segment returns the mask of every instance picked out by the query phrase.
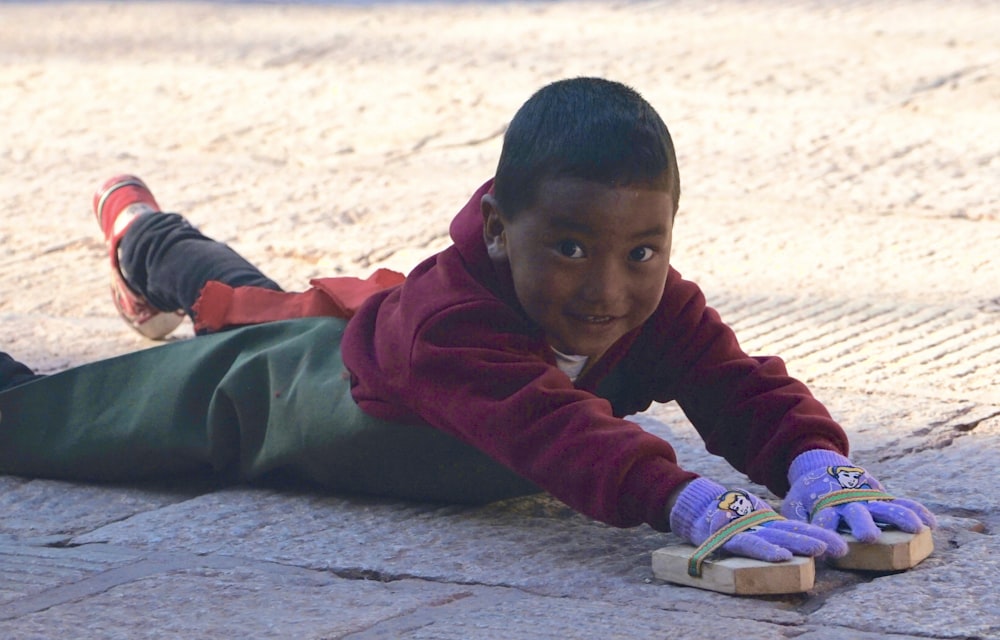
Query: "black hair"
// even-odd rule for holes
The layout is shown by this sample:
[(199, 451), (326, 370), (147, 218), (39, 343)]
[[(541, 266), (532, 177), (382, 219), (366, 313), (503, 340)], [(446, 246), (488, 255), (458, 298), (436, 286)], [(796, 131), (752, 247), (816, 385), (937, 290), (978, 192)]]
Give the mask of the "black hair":
[(513, 216), (535, 203), (542, 182), (558, 178), (577, 178), (613, 187), (639, 185), (670, 192), (676, 212), (680, 192), (679, 175), (672, 141), (666, 125), (650, 104), (635, 90), (620, 83), (598, 78), (573, 78), (552, 83), (538, 90), (515, 114), (506, 132), (495, 178), (494, 193), (500, 208), (506, 216)]

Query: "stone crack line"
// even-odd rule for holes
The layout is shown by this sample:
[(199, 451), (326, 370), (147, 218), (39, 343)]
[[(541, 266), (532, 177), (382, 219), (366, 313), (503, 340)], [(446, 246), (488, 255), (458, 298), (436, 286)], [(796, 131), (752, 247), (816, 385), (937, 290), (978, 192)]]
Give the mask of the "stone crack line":
[[(972, 421), (949, 425), (950, 431), (923, 445), (908, 447), (898, 452), (878, 457), (877, 462), (882, 463), (905, 458), (915, 453), (920, 453), (925, 451), (938, 450), (951, 446), (957, 439), (970, 435), (983, 423), (1000, 417), (1000, 409)], [(935, 424), (923, 429), (919, 430), (913, 435), (928, 435), (934, 430)]]
[(397, 638), (454, 617), (464, 612), (481, 610), (511, 602), (516, 602), (529, 596), (514, 587), (501, 592), (475, 592), (463, 591), (428, 603), (374, 623), (362, 630), (341, 636), (339, 640), (360, 640), (382, 638), (388, 639)]

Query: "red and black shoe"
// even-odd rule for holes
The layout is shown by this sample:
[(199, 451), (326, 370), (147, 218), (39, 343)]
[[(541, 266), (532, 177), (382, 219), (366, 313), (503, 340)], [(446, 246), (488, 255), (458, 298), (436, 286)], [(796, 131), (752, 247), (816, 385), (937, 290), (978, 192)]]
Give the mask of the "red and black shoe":
[(111, 287), (112, 299), (121, 317), (135, 330), (147, 338), (156, 340), (164, 338), (180, 325), (184, 318), (183, 311), (166, 311), (155, 308), (142, 296), (131, 289), (120, 271), (118, 245), (125, 232), (138, 215), (148, 212), (159, 212), (160, 208), (147, 186), (137, 177), (129, 175), (118, 175), (104, 182), (94, 194), (93, 209), (104, 236), (109, 252), (111, 267)]

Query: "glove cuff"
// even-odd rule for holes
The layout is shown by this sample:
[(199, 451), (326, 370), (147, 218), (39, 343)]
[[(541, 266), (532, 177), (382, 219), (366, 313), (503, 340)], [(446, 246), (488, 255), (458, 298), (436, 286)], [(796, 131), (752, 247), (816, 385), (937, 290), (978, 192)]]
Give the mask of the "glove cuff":
[(695, 542), (694, 530), (696, 526), (698, 518), (704, 516), (712, 502), (718, 500), (720, 496), (726, 492), (725, 487), (703, 477), (699, 477), (688, 484), (680, 493), (669, 516), (671, 530), (680, 537), (690, 542)]
[(802, 475), (814, 469), (835, 466), (853, 466), (853, 463), (846, 457), (836, 452), (828, 450), (817, 449), (807, 451), (797, 456), (790, 465), (788, 472), (789, 483), (794, 485)]

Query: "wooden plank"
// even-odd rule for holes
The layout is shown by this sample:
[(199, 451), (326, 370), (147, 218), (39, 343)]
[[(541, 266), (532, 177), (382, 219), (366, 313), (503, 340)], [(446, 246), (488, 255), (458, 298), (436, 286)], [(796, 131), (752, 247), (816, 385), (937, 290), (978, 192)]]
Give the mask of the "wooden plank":
[(934, 548), (933, 538), (930, 528), (924, 527), (919, 533), (912, 534), (892, 529), (883, 530), (875, 543), (862, 543), (849, 534), (842, 534), (848, 543), (849, 549), (848, 554), (844, 557), (830, 560), (830, 564), (836, 568), (845, 569), (888, 572), (903, 571), (914, 567), (930, 555)]
[(795, 556), (791, 561), (774, 563), (739, 557), (725, 557), (708, 559), (703, 564), (701, 578), (688, 575), (688, 561), (696, 547), (681, 544), (668, 546), (652, 552), (652, 570), (657, 578), (674, 583), (733, 595), (767, 595), (797, 593), (808, 591), (815, 585), (815, 564), (812, 558)]

